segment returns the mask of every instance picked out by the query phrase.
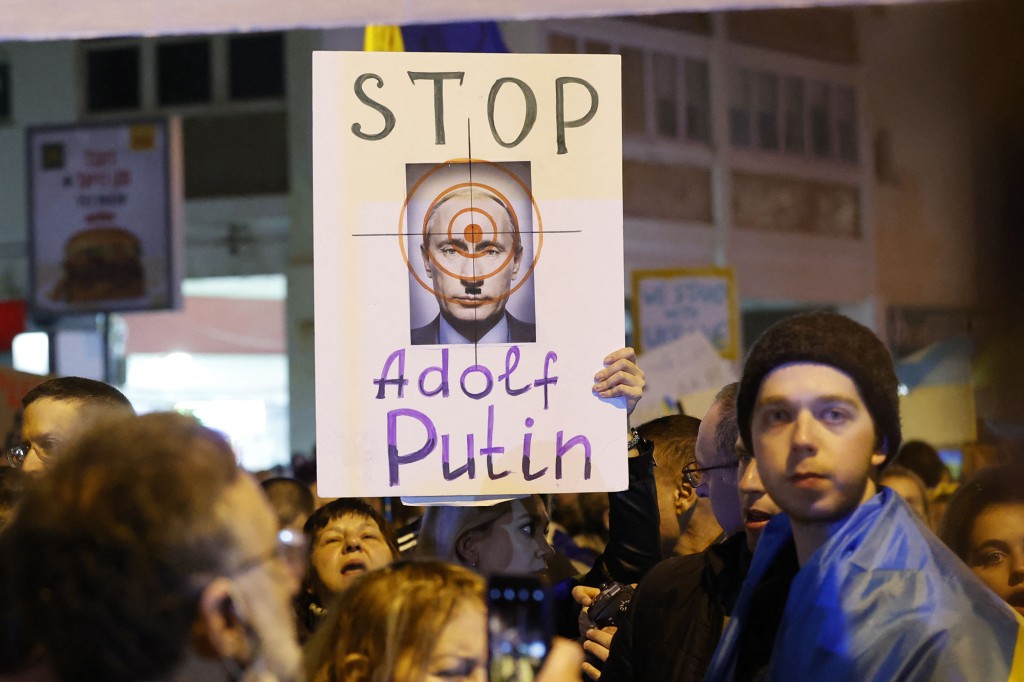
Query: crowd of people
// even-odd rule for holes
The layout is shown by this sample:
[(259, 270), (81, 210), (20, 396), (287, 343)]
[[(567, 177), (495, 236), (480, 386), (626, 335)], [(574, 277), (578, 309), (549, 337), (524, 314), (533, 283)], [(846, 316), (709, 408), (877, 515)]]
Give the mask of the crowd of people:
[[(958, 486), (925, 443), (902, 443), (897, 382), (891, 355), (868, 328), (834, 313), (809, 313), (782, 320), (762, 334), (748, 353), (739, 382), (723, 387), (702, 419), (676, 414), (629, 430), (628, 489), (603, 495), (525, 496), (486, 506), (431, 506), (400, 519), (378, 499), (319, 500), (308, 484), (289, 476), (257, 477), (241, 470), (226, 438), (190, 417), (168, 413), (137, 415), (116, 388), (71, 376), (46, 381), (24, 396), (22, 431), (3, 471), (4, 526), (0, 530), (0, 680), (414, 682), (488, 679), (488, 579), (513, 574), (542, 577), (552, 636), (538, 671), (527, 665), (510, 679), (567, 680), (1024, 680), (1024, 466), (1008, 460), (980, 469)], [(631, 349), (611, 354), (595, 379), (595, 394), (623, 397), (631, 413), (646, 383)]]

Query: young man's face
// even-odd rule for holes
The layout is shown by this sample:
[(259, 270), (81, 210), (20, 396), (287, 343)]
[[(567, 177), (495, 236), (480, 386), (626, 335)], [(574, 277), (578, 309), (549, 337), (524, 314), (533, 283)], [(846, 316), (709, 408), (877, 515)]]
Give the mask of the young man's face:
[(759, 473), (768, 492), (782, 510), (800, 523), (829, 523), (841, 520), (877, 491), (870, 477), (873, 468), (885, 462), (885, 455), (874, 451), (875, 436), (873, 421), (851, 378), (833, 367), (815, 363), (798, 363), (778, 367), (764, 378), (756, 399), (751, 426), (753, 445)]
[(516, 248), (512, 225), (503, 207), (491, 200), (482, 197), (479, 206), (472, 208), (462, 199), (454, 198), (441, 205), (430, 223), (427, 240), (420, 248), (427, 276), (431, 279), (442, 315), (457, 329), (461, 326), (480, 326), (484, 332), (494, 325), (503, 315), (509, 291), (518, 273), (522, 257), (522, 247)]

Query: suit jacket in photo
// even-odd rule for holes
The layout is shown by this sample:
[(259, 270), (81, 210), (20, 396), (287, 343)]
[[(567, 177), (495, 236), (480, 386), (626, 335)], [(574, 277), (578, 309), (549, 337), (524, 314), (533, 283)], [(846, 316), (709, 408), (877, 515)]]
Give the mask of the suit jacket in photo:
[[(505, 315), (508, 325), (509, 334), (508, 343), (531, 343), (536, 341), (536, 325), (518, 320), (506, 310)], [(440, 313), (431, 322), (426, 325), (411, 330), (411, 345), (430, 345), (439, 343), (440, 325)]]

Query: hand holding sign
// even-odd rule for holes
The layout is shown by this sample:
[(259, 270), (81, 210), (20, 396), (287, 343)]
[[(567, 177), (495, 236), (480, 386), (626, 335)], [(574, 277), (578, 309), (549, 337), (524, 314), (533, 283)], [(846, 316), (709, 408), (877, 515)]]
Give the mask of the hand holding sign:
[(637, 366), (634, 348), (626, 347), (615, 351), (604, 359), (604, 368), (595, 374), (593, 392), (602, 398), (625, 397), (627, 414), (631, 414), (642, 396), (644, 387), (646, 383), (644, 372)]

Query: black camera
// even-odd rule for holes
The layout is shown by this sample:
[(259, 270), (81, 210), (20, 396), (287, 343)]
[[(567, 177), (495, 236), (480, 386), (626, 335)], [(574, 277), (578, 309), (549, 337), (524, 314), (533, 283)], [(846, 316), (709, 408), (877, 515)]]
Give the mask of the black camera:
[(589, 619), (599, 628), (619, 624), (626, 611), (634, 593), (634, 588), (629, 585), (616, 582), (612, 582), (602, 586), (600, 593), (595, 597), (588, 610)]

